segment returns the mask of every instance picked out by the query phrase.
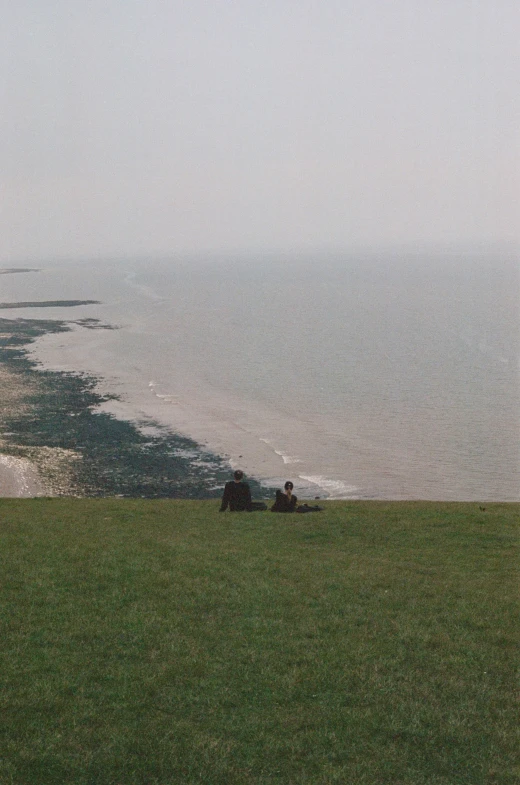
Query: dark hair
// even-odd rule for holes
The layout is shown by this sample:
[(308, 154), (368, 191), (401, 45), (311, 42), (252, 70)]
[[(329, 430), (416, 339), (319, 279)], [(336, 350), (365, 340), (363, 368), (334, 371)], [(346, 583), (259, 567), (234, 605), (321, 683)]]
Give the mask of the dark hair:
[(289, 490), (287, 489), (293, 490), (294, 486), (292, 482), (290, 481), (286, 481), (284, 487), (285, 490)]
[(239, 470), (236, 470), (234, 473), (234, 478), (236, 481), (240, 481), (242, 480), (244, 475), (243, 471)]

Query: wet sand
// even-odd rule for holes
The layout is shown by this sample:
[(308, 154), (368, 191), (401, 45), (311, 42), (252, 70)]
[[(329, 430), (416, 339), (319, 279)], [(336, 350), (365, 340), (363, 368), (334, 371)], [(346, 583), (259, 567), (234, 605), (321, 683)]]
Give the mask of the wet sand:
[[(57, 320), (19, 319), (12, 320), (0, 319), (0, 496), (118, 496), (152, 498), (218, 498), (231, 470), (228, 462), (194, 441), (148, 420), (144, 423), (132, 423), (101, 410), (108, 397), (98, 390), (98, 379), (90, 375), (46, 370), (29, 357), (28, 348), (38, 336), (50, 332), (66, 335), (74, 323)], [(251, 490), (258, 495), (267, 492), (250, 477)], [(88, 323), (80, 325), (92, 330), (98, 323), (88, 319)]]
[(0, 497), (24, 498), (45, 495), (45, 489), (36, 468), (27, 459), (14, 457), (14, 456), (0, 454)]

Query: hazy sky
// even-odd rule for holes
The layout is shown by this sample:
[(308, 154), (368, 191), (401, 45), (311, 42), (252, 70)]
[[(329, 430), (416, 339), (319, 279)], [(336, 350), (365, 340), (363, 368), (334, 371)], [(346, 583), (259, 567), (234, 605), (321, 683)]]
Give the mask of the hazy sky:
[(1, 99), (0, 263), (31, 259), (239, 249), (336, 249), (380, 245), (511, 242), (518, 238), (520, 177), (519, 68), (520, 4), (515, 0), (89, 0), (3, 0), (0, 31)]

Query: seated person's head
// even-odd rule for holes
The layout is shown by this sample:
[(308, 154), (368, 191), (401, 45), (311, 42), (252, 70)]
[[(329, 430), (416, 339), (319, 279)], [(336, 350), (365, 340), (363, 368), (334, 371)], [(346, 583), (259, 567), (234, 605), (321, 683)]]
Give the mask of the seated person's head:
[(292, 491), (294, 487), (293, 483), (290, 481), (286, 481), (288, 482), (285, 482), (284, 488), (286, 492), (289, 491), (293, 492)]
[(242, 481), (244, 475), (242, 470), (236, 470), (234, 473), (234, 479), (237, 483), (238, 482)]

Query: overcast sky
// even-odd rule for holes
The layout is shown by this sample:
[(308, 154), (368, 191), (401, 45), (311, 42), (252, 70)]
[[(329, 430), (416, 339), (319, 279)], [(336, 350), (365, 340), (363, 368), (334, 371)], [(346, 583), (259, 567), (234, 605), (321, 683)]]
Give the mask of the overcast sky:
[(194, 251), (328, 249), (405, 245), (511, 243), (518, 239), (520, 174), (519, 69), (520, 5), (517, 0), (70, 0), (3, 0), (0, 34), (1, 98), (0, 263), (55, 257), (82, 258)]

